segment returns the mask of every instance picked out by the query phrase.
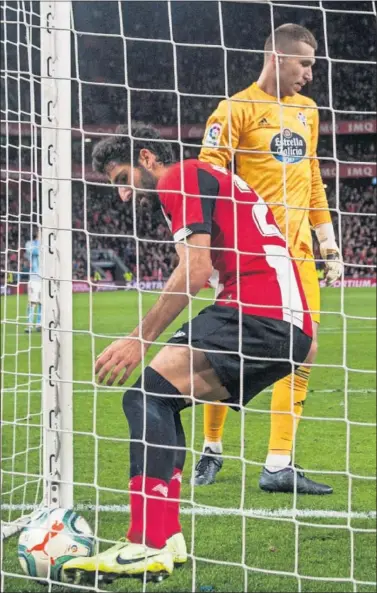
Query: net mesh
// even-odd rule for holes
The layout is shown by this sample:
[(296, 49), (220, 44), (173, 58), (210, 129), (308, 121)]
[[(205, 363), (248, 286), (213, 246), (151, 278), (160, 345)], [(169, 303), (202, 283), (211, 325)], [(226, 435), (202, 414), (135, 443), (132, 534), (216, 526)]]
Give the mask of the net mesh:
[(28, 327), (27, 302), (18, 295), (10, 300), (6, 296), (18, 286), (24, 290), (28, 281), (28, 265), (25, 253), (25, 243), (32, 238), (32, 229), (40, 220), (40, 209), (37, 167), (39, 156), (39, 146), (37, 129), (36, 96), (38, 92), (39, 18), (30, 2), (13, 2), (2, 6), (1, 99), (2, 123), (1, 136), (2, 173), (1, 178), (1, 232), (2, 348), (2, 440), (2, 491), (7, 510), (3, 510), (3, 518), (9, 521), (21, 513), (12, 516), (12, 506), (39, 502), (41, 497), (41, 458), (42, 444), (41, 421), (42, 416), (41, 395), (41, 349), (40, 340), (34, 340), (31, 334), (23, 334)]

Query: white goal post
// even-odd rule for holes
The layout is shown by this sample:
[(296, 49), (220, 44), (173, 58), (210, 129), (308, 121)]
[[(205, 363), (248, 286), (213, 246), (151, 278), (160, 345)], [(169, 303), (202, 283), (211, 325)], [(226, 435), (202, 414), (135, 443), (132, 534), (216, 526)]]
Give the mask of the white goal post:
[(71, 3), (67, 1), (59, 2), (40, 2), (41, 14), (41, 175), (42, 210), (43, 336), (44, 459), (45, 498), (44, 503), (48, 506), (70, 508), (73, 504), (73, 460), (72, 377), (73, 356), (72, 343), (72, 174), (71, 143), (71, 63), (69, 58), (71, 51)]
[[(72, 212), (71, 109), (71, 63), (69, 58), (71, 49), (71, 3), (67, 1), (40, 2), (40, 79), (32, 69), (32, 57), (31, 24), (26, 22), (33, 17), (26, 12), (23, 16), (26, 33), (25, 45), (29, 54), (30, 113), (32, 132), (35, 136), (40, 135), (40, 167), (36, 149), (30, 174), (37, 181), (41, 195), (42, 214), (41, 252), (40, 259), (42, 282), (42, 322), (43, 332), (42, 393), (43, 493), (42, 505), (52, 507), (72, 508), (73, 504), (73, 479), (72, 356)], [(2, 524), (2, 537), (5, 538), (19, 530), (30, 519), (28, 514), (13, 522)], [(41, 121), (37, 123), (37, 106), (36, 95), (40, 91)]]
[[(200, 146), (205, 122), (186, 122), (184, 101), (191, 94), (181, 90), (178, 49), (202, 46), (175, 38), (173, 16), (175, 1), (166, 0), (167, 32), (164, 39), (139, 36), (127, 37), (124, 14), (128, 0), (108, 2), (119, 21), (112, 32), (88, 29), (89, 51), (97, 49), (97, 41), (119, 40), (125, 57), (121, 83), (80, 79), (80, 44), (85, 33), (75, 18), (74, 2), (63, 0), (21, 1), (5, 0), (2, 7), (2, 135), (1, 222), (6, 237), (1, 244), (2, 333), (1, 356), (2, 388), (2, 459), (1, 484), (3, 504), (1, 528), (3, 541), (16, 534), (29, 522), (33, 510), (42, 506), (70, 508), (95, 514), (93, 525), (100, 540), (108, 542), (99, 529), (99, 513), (128, 513), (126, 479), (122, 488), (100, 482), (101, 447), (128, 443), (122, 432), (115, 437), (96, 431), (101, 399), (119, 394), (97, 386), (93, 366), (100, 339), (113, 337), (113, 331), (97, 327), (94, 312), (95, 291), (116, 290), (116, 282), (106, 277), (97, 282), (90, 276), (94, 253), (105, 253), (104, 264), (118, 266), (125, 279), (121, 290), (137, 291), (138, 299), (135, 316), (142, 317), (143, 297), (157, 292), (163, 285), (163, 276), (141, 278), (143, 238), (139, 238), (135, 220), (127, 237), (136, 243), (136, 270), (132, 279), (114, 245), (97, 246), (98, 228), (90, 224), (88, 213), (91, 207), (94, 217), (106, 190), (104, 178), (92, 172), (89, 150), (98, 139), (114, 132), (116, 123), (131, 123), (131, 106), (136, 104), (133, 93), (162, 93), (166, 87), (133, 86), (131, 76), (132, 43), (159, 43), (171, 47), (173, 87), (168, 89), (175, 100), (177, 123), (158, 121), (163, 137), (170, 138), (181, 155)], [(288, 570), (252, 567), (253, 574), (293, 577), (300, 592), (307, 579), (337, 583), (337, 577), (307, 576), (299, 561), (299, 528), (303, 526), (317, 528), (320, 520), (329, 520), (328, 526), (350, 534), (350, 568), (345, 581), (357, 591), (359, 585), (374, 587), (373, 579), (359, 578), (355, 570), (354, 540), (360, 535), (376, 533), (369, 521), (377, 517), (374, 509), (353, 510), (354, 480), (361, 480), (369, 487), (376, 476), (353, 471), (350, 461), (354, 444), (350, 434), (354, 428), (373, 431), (373, 420), (349, 416), (349, 393), (370, 396), (373, 370), (350, 367), (347, 358), (347, 332), (356, 332), (356, 324), (364, 325), (368, 338), (377, 318), (367, 310), (364, 315), (348, 313), (345, 306), (345, 283), (338, 283), (340, 294), (338, 308), (327, 317), (339, 315), (339, 329), (329, 323), (328, 334), (339, 332), (339, 358), (326, 366), (342, 376), (336, 390), (324, 384), (319, 394), (344, 393), (344, 398), (334, 414), (335, 421), (344, 428), (345, 469), (324, 470), (327, 476), (349, 479), (344, 499), (328, 509), (323, 501), (309, 509), (295, 495), (288, 509), (268, 500), (265, 508), (245, 506), (245, 476), (250, 467), (260, 470), (263, 462), (246, 459), (245, 415), (240, 413), (240, 457), (224, 454), (225, 462), (240, 461), (242, 490), (239, 506), (228, 508), (194, 500), (194, 489), (184, 500), (183, 514), (191, 517), (192, 592), (196, 590), (200, 562), (222, 563), (196, 555), (194, 541), (199, 535), (194, 516), (233, 516), (242, 520), (242, 561), (223, 561), (223, 568), (234, 566), (245, 571), (245, 592), (249, 576), (246, 558), (246, 519), (275, 520), (291, 524), (295, 566)], [(319, 105), (320, 113), (331, 112), (323, 131), (333, 142), (324, 159), (323, 176), (334, 181), (332, 211), (337, 217), (340, 247), (347, 247), (341, 234), (352, 214), (365, 222), (374, 216), (371, 212), (343, 211), (340, 179), (375, 178), (377, 165), (369, 158), (360, 163), (339, 155), (336, 126), (340, 122), (339, 136), (366, 119), (368, 125), (360, 133), (375, 131), (375, 112), (335, 108), (332, 69), (347, 60), (332, 58), (327, 37), (326, 20), (330, 15), (348, 12), (324, 2), (283, 2), (279, 0), (223, 0), (216, 3), (220, 43), (207, 45), (223, 53), (225, 95), (229, 94), (227, 66), (231, 50), (236, 55), (242, 50), (228, 46), (224, 34), (224, 9), (232, 2), (268, 7), (271, 30), (275, 29), (278, 9), (316, 10), (323, 20), (325, 54), (317, 57), (328, 64), (328, 106)], [(35, 224), (41, 230), (42, 324), (41, 341), (36, 333), (25, 337), (27, 277), (22, 271), (26, 238), (30, 239)], [(126, 106), (118, 109), (125, 121), (108, 121), (106, 105), (101, 105), (105, 124), (95, 112), (89, 124), (85, 124), (85, 91), (90, 87), (113, 91), (115, 102), (123, 92)], [(90, 485), (74, 472), (75, 456), (85, 438), (92, 439), (93, 467)], [(75, 425), (74, 402), (76, 395), (93, 403), (90, 428)], [(76, 325), (73, 294), (75, 288), (88, 293), (87, 326)], [(72, 280), (75, 263), (75, 232), (83, 237), (85, 277)], [(91, 367), (84, 369), (74, 357), (75, 338), (83, 334)], [(375, 276), (375, 261), (351, 263), (359, 276), (350, 287), (371, 279), (363, 280), (365, 271)], [(125, 234), (113, 227), (107, 232), (105, 222), (100, 235), (121, 243)], [(195, 419), (190, 440), (188, 435), (187, 451), (196, 461), (200, 452), (194, 445)], [(261, 404), (251, 411), (266, 422), (271, 410)], [(370, 2), (370, 7), (359, 12), (376, 23), (376, 2)], [(353, 65), (376, 67), (375, 57), (353, 61)], [(80, 185), (82, 209), (75, 211), (75, 184)], [(245, 50), (248, 58), (262, 58), (263, 49)], [(212, 95), (193, 94), (197, 99), (221, 99), (217, 88)], [(308, 468), (308, 476), (315, 480), (322, 470)], [(92, 487), (89, 501), (77, 490)], [(312, 415), (308, 421), (318, 422), (334, 419)], [(355, 374), (365, 379), (360, 390), (353, 379)], [(107, 201), (108, 223), (112, 225), (111, 200)], [(13, 575), (2, 558), (2, 574)], [(160, 241), (154, 237), (151, 244), (168, 243), (165, 234)], [(77, 121), (72, 120), (72, 104), (78, 112)], [(161, 101), (162, 109), (171, 107), (171, 103)], [(102, 504), (101, 498), (104, 493), (110, 497)], [(162, 63), (161, 78), (168, 67)], [(190, 480), (190, 466), (184, 478)], [(73, 100), (76, 84), (78, 101)]]

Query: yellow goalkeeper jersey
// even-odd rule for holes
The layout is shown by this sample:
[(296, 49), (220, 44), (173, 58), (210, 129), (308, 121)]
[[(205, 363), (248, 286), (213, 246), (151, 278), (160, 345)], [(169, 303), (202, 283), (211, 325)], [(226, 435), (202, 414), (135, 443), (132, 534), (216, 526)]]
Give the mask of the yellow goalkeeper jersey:
[(219, 103), (218, 107), (208, 119), (203, 141), (203, 147), (199, 156), (200, 160), (225, 167), (228, 166), (234, 155), (236, 173), (250, 185), (272, 207), (277, 223), (285, 236), (293, 255), (299, 258), (302, 252), (312, 253), (312, 243), (310, 225), (315, 226), (322, 223), (331, 221), (327, 200), (316, 155), (317, 151), (319, 121), (317, 105), (314, 101), (299, 94), (289, 97), (284, 97), (279, 103), (276, 97), (270, 96), (260, 89), (257, 83), (253, 83), (250, 87)]

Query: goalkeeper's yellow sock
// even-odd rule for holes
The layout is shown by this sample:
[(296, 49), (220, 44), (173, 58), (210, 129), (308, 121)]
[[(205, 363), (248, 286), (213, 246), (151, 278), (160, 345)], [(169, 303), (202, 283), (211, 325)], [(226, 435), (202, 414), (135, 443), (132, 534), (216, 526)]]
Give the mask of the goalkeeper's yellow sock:
[(228, 412), (228, 406), (221, 404), (204, 404), (204, 435), (205, 437), (204, 448), (209, 446), (214, 453), (222, 453), (222, 439), (226, 417)]
[(277, 382), (274, 386), (271, 404), (271, 429), (270, 434), (269, 449), (266, 461), (266, 468), (270, 471), (277, 471), (287, 466), (290, 462), (294, 438), (307, 394), (310, 368), (301, 366), (295, 372), (292, 378), (291, 374)]

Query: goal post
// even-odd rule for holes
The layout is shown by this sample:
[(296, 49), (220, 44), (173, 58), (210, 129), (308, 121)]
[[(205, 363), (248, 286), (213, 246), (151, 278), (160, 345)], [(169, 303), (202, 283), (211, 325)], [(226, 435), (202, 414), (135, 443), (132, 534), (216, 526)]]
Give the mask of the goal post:
[(47, 506), (69, 508), (73, 506), (73, 448), (72, 371), (73, 367), (72, 314), (72, 183), (71, 128), (71, 1), (54, 1), (40, 2), (41, 34), (41, 182), (42, 204), (43, 342), (43, 426), (44, 502)]

